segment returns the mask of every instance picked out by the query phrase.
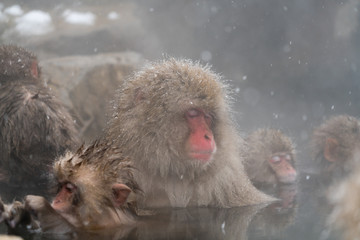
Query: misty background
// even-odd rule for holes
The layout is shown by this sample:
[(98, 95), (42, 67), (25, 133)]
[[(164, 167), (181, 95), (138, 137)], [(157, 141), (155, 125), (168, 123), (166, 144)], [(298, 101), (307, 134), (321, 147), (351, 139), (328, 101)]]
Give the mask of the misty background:
[[(311, 163), (311, 156), (309, 152), (309, 142), (312, 130), (331, 115), (344, 114), (359, 116), (360, 52), (359, 1), (355, 0), (336, 1), (320, 0), (238, 0), (175, 1), (145, 0), (118, 1), (114, 0), (85, 0), (81, 1), (65, 0), (30, 0), (16, 1), (2, 0), (0, 4), (0, 43), (11, 43), (23, 46), (35, 52), (41, 60), (72, 55), (91, 55), (114, 52), (132, 51), (141, 54), (146, 60), (156, 60), (169, 56), (189, 58), (211, 64), (213, 69), (224, 77), (232, 88), (233, 108), (239, 129), (245, 134), (259, 127), (271, 127), (280, 128), (296, 142), (301, 160), (298, 164), (304, 168)], [(82, 13), (83, 21), (70, 20), (74, 13)]]

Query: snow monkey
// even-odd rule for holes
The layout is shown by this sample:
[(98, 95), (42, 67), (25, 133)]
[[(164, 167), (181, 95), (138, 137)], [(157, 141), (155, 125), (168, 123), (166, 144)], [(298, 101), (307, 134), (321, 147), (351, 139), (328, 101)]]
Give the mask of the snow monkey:
[(352, 168), (359, 162), (360, 140), (360, 123), (358, 119), (354, 117), (346, 115), (339, 115), (330, 118), (313, 131), (312, 146), (315, 158), (319, 163), (322, 169), (322, 174), (328, 174), (330, 178), (342, 177), (351, 171)]
[[(26, 196), (23, 208), (26, 212), (31, 213), (34, 222), (41, 227), (43, 232), (50, 233), (64, 234), (79, 230), (88, 231), (94, 231), (118, 227), (125, 227), (133, 226), (136, 221), (136, 210), (135, 206), (132, 202), (128, 202), (128, 195), (133, 192), (136, 193), (140, 191), (138, 186), (133, 177), (133, 169), (128, 158), (124, 157), (119, 149), (98, 141), (87, 147), (81, 147), (74, 153), (69, 152), (55, 162), (53, 169), (57, 187), (56, 195), (50, 204), (44, 197), (31, 195)], [(14, 225), (20, 224), (26, 219), (16, 218), (19, 220)], [(2, 216), (8, 216), (12, 212), (11, 208)], [(17, 211), (25, 216), (24, 211)], [(5, 217), (5, 221), (12, 220)], [(16, 219), (13, 215), (12, 219)]]
[(297, 173), (295, 169), (295, 150), (294, 145), (290, 138), (286, 136), (279, 130), (267, 128), (261, 128), (251, 133), (245, 140), (249, 148), (248, 155), (244, 164), (250, 179), (257, 184), (270, 184), (275, 185), (278, 183), (294, 183), (297, 177)]
[(4, 45), (0, 47), (0, 154), (0, 182), (15, 185), (35, 184), (40, 180), (46, 179), (46, 175), (54, 159), (61, 154), (77, 145), (79, 141), (75, 124), (67, 111), (59, 101), (42, 84), (40, 78), (40, 69), (35, 55), (23, 48), (11, 45)]
[(170, 58), (162, 61), (150, 63), (125, 82), (119, 90), (113, 106), (114, 111), (107, 125), (107, 137), (122, 149), (125, 155), (130, 156), (135, 168), (140, 170), (134, 175), (145, 195), (138, 197), (138, 206), (146, 208), (199, 206), (232, 207), (263, 203), (273, 199), (259, 191), (253, 186), (245, 172), (242, 161), (245, 153), (238, 147), (245, 143), (239, 136), (231, 119), (226, 85), (221, 82), (221, 78), (208, 67), (188, 60)]

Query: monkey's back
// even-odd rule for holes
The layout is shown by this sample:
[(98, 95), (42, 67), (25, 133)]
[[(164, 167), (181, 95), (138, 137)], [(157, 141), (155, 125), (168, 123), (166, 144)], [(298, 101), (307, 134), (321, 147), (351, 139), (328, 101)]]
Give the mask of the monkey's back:
[(3, 82), (0, 88), (0, 150), (1, 154), (0, 165), (2, 178), (16, 183), (20, 181), (35, 180), (43, 177), (41, 173), (46, 173), (54, 158), (64, 153), (66, 149), (71, 149), (79, 143), (75, 125), (67, 111), (56, 98), (49, 93), (48, 89), (41, 85), (39, 82), (30, 81), (13, 81)]

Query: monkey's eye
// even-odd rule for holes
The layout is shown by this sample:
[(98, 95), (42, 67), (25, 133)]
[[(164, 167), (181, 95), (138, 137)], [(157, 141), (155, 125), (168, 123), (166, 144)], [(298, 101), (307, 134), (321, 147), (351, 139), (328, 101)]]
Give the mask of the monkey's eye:
[(194, 118), (194, 117), (198, 117), (201, 113), (201, 112), (195, 109), (191, 109), (186, 112), (187, 117)]
[(74, 191), (75, 187), (74, 185), (70, 183), (66, 183), (64, 186), (64, 187), (68, 192), (72, 193)]
[(278, 156), (275, 156), (271, 157), (270, 161), (273, 163), (279, 163), (281, 160), (282, 159)]
[(285, 157), (286, 160), (289, 161), (292, 159), (290, 155), (288, 154), (286, 154)]

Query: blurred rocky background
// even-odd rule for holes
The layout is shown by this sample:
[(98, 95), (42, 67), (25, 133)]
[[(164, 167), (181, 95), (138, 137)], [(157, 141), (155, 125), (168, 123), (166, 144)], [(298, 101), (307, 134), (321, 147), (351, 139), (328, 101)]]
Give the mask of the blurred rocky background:
[(107, 120), (107, 115), (110, 111), (109, 107), (116, 90), (125, 78), (143, 64), (144, 60), (141, 55), (133, 52), (122, 52), (116, 53), (97, 54), (93, 56), (74, 56), (55, 58), (41, 61), (42, 74), (45, 82), (66, 105), (77, 122), (83, 139), (87, 141), (96, 139), (101, 134)]
[(319, 125), (323, 119), (332, 115), (344, 113), (359, 117), (360, 88), (360, 41), (359, 12), (360, 2), (356, 0), (316, 0), (291, 1), (287, 0), (208, 0), (204, 1), (118, 0), (1, 0), (0, 5), (0, 43), (15, 43), (34, 51), (40, 58), (45, 80), (72, 110), (86, 138), (91, 139), (100, 132), (105, 120), (106, 106), (118, 84), (147, 60), (154, 60), (169, 56), (192, 58), (210, 64), (227, 79), (233, 91), (234, 111), (239, 128), (245, 133), (259, 127), (269, 126), (282, 129), (295, 140), (305, 161), (310, 159), (306, 148), (313, 127)]

